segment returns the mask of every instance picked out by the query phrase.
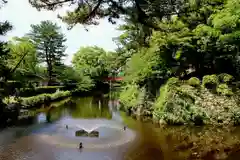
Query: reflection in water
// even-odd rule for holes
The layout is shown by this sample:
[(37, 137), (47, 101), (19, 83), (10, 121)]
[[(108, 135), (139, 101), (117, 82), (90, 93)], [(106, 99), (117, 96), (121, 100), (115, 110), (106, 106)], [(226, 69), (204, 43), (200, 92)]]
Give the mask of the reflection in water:
[(111, 119), (111, 114), (108, 108), (108, 104), (107, 106), (108, 101), (106, 100), (98, 100), (93, 99), (93, 97), (86, 97), (88, 98), (84, 98), (78, 99), (76, 101), (76, 105), (73, 109), (73, 106), (69, 111), (70, 115), (74, 118), (102, 118)]
[[(43, 113), (41, 113), (37, 115), (37, 120), (38, 120), (38, 123), (43, 123), (43, 122), (47, 122), (47, 119), (49, 119), (49, 118), (47, 118), (48, 116), (46, 116), (46, 114)], [(48, 115), (48, 114), (47, 115)]]
[[(24, 123), (25, 126), (14, 127), (6, 129), (0, 132), (0, 160), (21, 160), (25, 159), (36, 160), (67, 160), (65, 159), (77, 160), (81, 159), (88, 160), (171, 160), (179, 159), (181, 160), (192, 159), (200, 159), (201, 156), (204, 159), (225, 159), (228, 155), (232, 159), (238, 159), (239, 155), (239, 136), (240, 131), (238, 128), (228, 129), (224, 129), (220, 128), (214, 129), (210, 127), (199, 128), (183, 127), (161, 127), (155, 124), (137, 121), (130, 117), (126, 116), (126, 114), (117, 110), (119, 106), (118, 101), (109, 101), (106, 99), (88, 97), (84, 98), (75, 99), (70, 103), (64, 107), (54, 107), (40, 114), (27, 123), (32, 123), (32, 125)], [(78, 149), (80, 141), (84, 145), (80, 153)], [(126, 130), (122, 129), (124, 125), (128, 126)]]

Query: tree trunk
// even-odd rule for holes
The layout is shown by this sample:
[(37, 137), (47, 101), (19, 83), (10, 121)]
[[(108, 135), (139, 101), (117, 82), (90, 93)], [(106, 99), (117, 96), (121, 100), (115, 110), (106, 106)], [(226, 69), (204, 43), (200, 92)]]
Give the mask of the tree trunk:
[(52, 65), (51, 56), (49, 52), (48, 54), (48, 49), (47, 46), (45, 50), (46, 58), (47, 65), (48, 79), (48, 84), (46, 85), (51, 86), (52, 82)]

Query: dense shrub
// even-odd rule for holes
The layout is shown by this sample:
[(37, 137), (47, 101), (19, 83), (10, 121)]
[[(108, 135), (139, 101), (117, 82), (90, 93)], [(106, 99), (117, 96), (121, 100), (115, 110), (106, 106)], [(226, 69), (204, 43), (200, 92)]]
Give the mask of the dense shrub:
[(156, 108), (162, 109), (165, 105), (167, 102), (169, 97), (173, 96), (173, 92), (180, 83), (179, 79), (174, 77), (173, 77), (169, 79), (168, 80), (160, 89), (160, 94), (155, 103), (155, 105), (158, 107)]
[(205, 88), (210, 89), (215, 89), (216, 87), (219, 83), (218, 77), (215, 75), (207, 75), (203, 77), (202, 84)]
[(217, 93), (221, 95), (229, 96), (233, 95), (233, 93), (231, 89), (229, 88), (227, 84), (221, 84), (219, 85), (218, 85), (217, 89)]
[(126, 86), (125, 87), (122, 91), (121, 91), (119, 99), (122, 104), (127, 108), (136, 107), (142, 103), (143, 103), (144, 99), (145, 93), (144, 89), (139, 88), (136, 84), (130, 84)]
[(180, 80), (178, 78), (174, 77), (171, 78), (170, 77), (166, 83), (168, 86), (172, 86), (176, 85), (176, 86), (180, 84)]
[(236, 125), (240, 125), (240, 111), (235, 111), (237, 112), (233, 112), (233, 114), (231, 118), (235, 126)]
[(199, 125), (204, 124), (204, 120), (207, 119), (206, 113), (195, 105), (195, 98), (194, 96), (190, 94), (191, 90), (195, 88), (192, 87), (187, 85), (177, 86), (178, 83), (173, 84), (168, 81), (165, 85), (160, 88), (160, 95), (157, 99), (154, 105), (154, 112), (153, 114), (155, 119), (159, 119), (163, 120), (168, 124), (174, 125), (178, 125), (186, 123), (191, 123), (191, 122), (197, 125)]
[(201, 83), (199, 79), (195, 77), (193, 77), (191, 78), (187, 81), (189, 85), (194, 86), (192, 87), (196, 87), (200, 86)]
[(2, 102), (6, 104), (17, 103), (19, 101), (17, 97), (13, 96), (9, 96), (11, 97), (6, 97), (1, 101), (4, 101)]
[(225, 73), (221, 73), (223, 74), (219, 74), (218, 77), (220, 82), (223, 83), (227, 83), (228, 84), (233, 81), (233, 76)]
[[(220, 125), (233, 124), (240, 124), (240, 110), (238, 100), (235, 96), (230, 96), (233, 95), (233, 91), (229, 88), (227, 84), (218, 84), (216, 90), (218, 94), (216, 94), (207, 89), (201, 87), (197, 88), (190, 86), (188, 80), (187, 83), (177, 83), (173, 84), (168, 82), (160, 88), (160, 96), (156, 100), (154, 104), (154, 108), (153, 115), (155, 119), (168, 124), (185, 124), (194, 123), (195, 125), (208, 124), (216, 124)], [(213, 80), (216, 76), (209, 77), (208, 75), (205, 80), (207, 84), (206, 79), (211, 80), (207, 83), (213, 84), (217, 84), (217, 81)]]

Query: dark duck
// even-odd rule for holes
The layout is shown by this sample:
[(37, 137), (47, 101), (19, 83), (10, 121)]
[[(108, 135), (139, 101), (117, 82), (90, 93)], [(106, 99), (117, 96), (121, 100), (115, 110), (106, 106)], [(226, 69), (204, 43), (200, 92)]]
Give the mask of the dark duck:
[(83, 148), (82, 143), (81, 141), (79, 144), (79, 149), (82, 149)]

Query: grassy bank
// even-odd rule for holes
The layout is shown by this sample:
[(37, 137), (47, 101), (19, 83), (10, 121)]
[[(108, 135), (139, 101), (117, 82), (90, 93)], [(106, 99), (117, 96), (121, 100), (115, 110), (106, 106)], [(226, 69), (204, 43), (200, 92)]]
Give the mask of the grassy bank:
[(61, 100), (67, 97), (71, 96), (71, 92), (69, 91), (59, 91), (52, 94), (41, 94), (36, 96), (28, 97), (13, 97), (15, 96), (8, 97), (3, 100), (4, 103), (8, 105), (13, 104), (19, 105), (21, 109), (22, 108), (32, 108), (40, 106), (43, 104), (49, 103), (54, 101)]
[(188, 80), (180, 80), (177, 78), (170, 78), (165, 84), (161, 86), (160, 90), (160, 94), (153, 103), (151, 106), (143, 97), (144, 93), (143, 89), (133, 86), (127, 87), (120, 95), (120, 100), (126, 109), (132, 108), (130, 109), (134, 111), (139, 115), (144, 115), (148, 112), (153, 116), (154, 120), (158, 121), (163, 124), (178, 125), (187, 124), (204, 125), (202, 124), (227, 125), (239, 125), (240, 123), (239, 91), (236, 86), (232, 84), (233, 77), (224, 73), (219, 75), (210, 75), (204, 76), (202, 81), (195, 77), (191, 78)]
[(52, 94), (56, 92), (57, 90), (64, 91), (66, 90), (66, 87), (62, 86), (40, 86), (42, 87), (28, 88), (20, 88), (19, 91), (19, 95), (17, 96), (21, 97), (25, 97), (36, 96), (40, 94)]

